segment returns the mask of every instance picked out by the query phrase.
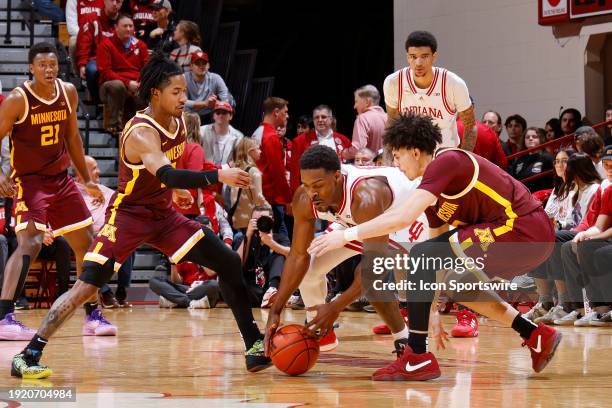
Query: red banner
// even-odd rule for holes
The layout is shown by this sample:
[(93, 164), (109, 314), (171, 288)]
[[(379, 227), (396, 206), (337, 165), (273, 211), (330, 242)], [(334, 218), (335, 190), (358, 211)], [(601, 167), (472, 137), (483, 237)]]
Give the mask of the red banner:
[(582, 18), (599, 15), (612, 13), (612, 0), (570, 0), (570, 17), (573, 19)]
[(569, 14), (568, 3), (575, 0), (538, 0), (538, 23), (541, 25), (548, 25), (557, 24), (569, 21)]

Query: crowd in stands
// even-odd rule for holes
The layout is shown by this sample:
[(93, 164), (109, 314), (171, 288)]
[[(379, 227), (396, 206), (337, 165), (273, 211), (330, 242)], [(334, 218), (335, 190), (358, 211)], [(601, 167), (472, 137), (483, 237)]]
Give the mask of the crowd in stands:
[[(252, 135), (245, 135), (230, 124), (238, 107), (222, 77), (210, 70), (209, 56), (200, 46), (200, 28), (191, 21), (173, 21), (171, 3), (167, 0), (131, 1), (126, 5), (120, 0), (69, 0), (66, 8), (71, 50), (77, 71), (86, 82), (91, 99), (104, 104), (104, 128), (116, 134), (140, 105), (135, 95), (139, 85), (140, 70), (152, 52), (162, 51), (184, 69), (187, 85), (186, 123), (188, 143), (178, 167), (197, 170), (235, 166), (247, 171), (253, 181), (247, 189), (222, 186), (175, 193), (192, 195), (193, 206), (177, 210), (210, 228), (241, 256), (252, 306), (268, 307), (273, 303), (282, 275), (284, 260), (290, 250), (292, 223), (291, 198), (300, 183), (299, 157), (312, 145), (321, 144), (333, 148), (342, 162), (359, 166), (392, 165), (384, 151), (382, 141), (387, 119), (378, 90), (372, 84), (359, 87), (354, 93), (355, 119), (351, 138), (337, 132), (332, 106), (320, 104), (294, 121), (289, 113), (290, 102), (278, 97), (269, 97), (263, 102), (261, 124)], [(529, 123), (518, 113), (504, 118), (494, 110), (486, 110), (477, 124), (477, 140), (474, 151), (507, 171), (509, 175), (519, 180), (540, 200), (556, 229), (557, 246), (550, 259), (529, 274), (537, 288), (538, 302), (527, 314), (531, 319), (551, 324), (612, 326), (612, 300), (606, 290), (612, 287), (612, 197), (612, 104), (601, 115), (611, 122), (601, 129), (593, 129), (577, 109), (569, 108), (544, 123)], [(169, 275), (152, 279), (149, 287), (160, 296), (160, 307), (214, 307), (221, 298), (214, 272), (189, 262), (165, 268)], [(58, 271), (58, 295), (68, 288), (69, 250), (63, 239), (48, 237), (42, 257), (54, 258)], [(101, 290), (101, 300), (106, 307), (129, 306), (127, 296), (133, 260), (123, 264), (115, 294), (107, 286)], [(351, 259), (330, 273), (331, 299), (350, 285), (356, 262)], [(15, 244), (9, 210), (0, 245), (1, 262), (5, 260)], [(102, 228), (104, 209), (90, 205), (96, 228)], [(94, 158), (87, 159), (94, 180), (100, 176)], [(350, 310), (362, 310), (367, 301), (360, 299)], [(302, 305), (297, 294), (290, 302), (298, 309)], [(538, 147), (569, 135), (574, 135), (555, 144)], [(50, 5), (38, 1), (41, 12)], [(325, 222), (319, 222), (318, 233), (326, 228)], [(463, 134), (462, 122), (458, 121), (459, 135)], [(104, 194), (110, 197), (112, 190), (106, 189)], [(526, 150), (526, 154), (509, 157)]]

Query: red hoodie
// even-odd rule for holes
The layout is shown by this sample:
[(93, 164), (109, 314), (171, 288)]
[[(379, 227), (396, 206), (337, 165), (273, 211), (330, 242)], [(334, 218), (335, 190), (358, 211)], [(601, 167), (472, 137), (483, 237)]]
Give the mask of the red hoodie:
[(92, 59), (96, 59), (96, 51), (98, 45), (104, 37), (111, 37), (114, 33), (115, 20), (111, 20), (102, 12), (102, 16), (98, 16), (94, 13), (83, 16), (83, 22), (80, 26), (79, 32), (77, 36), (76, 55), (76, 60), (78, 67), (84, 66)]
[(270, 204), (287, 204), (291, 202), (291, 195), (289, 185), (286, 176), (286, 169), (284, 163), (285, 159), (283, 145), (275, 128), (267, 123), (262, 123), (263, 128), (263, 132), (261, 144), (261, 154), (260, 158), (257, 162), (257, 166), (262, 173), (262, 188), (264, 196)]
[(127, 87), (130, 81), (138, 81), (140, 76), (140, 72), (148, 60), (148, 49), (145, 43), (135, 38), (131, 38), (127, 49), (115, 33), (111, 38), (105, 38), (99, 43), (97, 53), (97, 67), (99, 74), (99, 84), (113, 80), (121, 80)]

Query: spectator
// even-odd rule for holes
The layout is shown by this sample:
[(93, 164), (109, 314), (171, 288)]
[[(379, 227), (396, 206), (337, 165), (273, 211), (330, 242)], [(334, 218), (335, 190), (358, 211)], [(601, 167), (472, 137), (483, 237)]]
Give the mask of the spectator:
[[(556, 118), (552, 118), (546, 122), (545, 126), (546, 138), (546, 142), (549, 142), (563, 136), (560, 126), (560, 121)], [(546, 146), (546, 150), (549, 154), (554, 155), (557, 150), (561, 147), (557, 145)]]
[(489, 110), (484, 113), (481, 119), (482, 123), (494, 131), (498, 138), (501, 134), (502, 128), (502, 119), (499, 113), (495, 111)]
[[(188, 112), (183, 115), (186, 131), (186, 144), (185, 149), (176, 166), (179, 169), (197, 170), (198, 171), (202, 170), (204, 161), (204, 152), (201, 145), (200, 126), (200, 120), (197, 114)], [(175, 199), (173, 203), (174, 207), (181, 213), (187, 217), (193, 219), (200, 215), (200, 207), (199, 205), (202, 201), (202, 191), (199, 189), (184, 190), (174, 189), (173, 194)], [(177, 200), (183, 203), (183, 205), (177, 205)], [(188, 196), (186, 192), (190, 192)]]
[(207, 160), (219, 166), (226, 165), (231, 160), (235, 148), (237, 144), (244, 136), (241, 132), (230, 125), (233, 115), (233, 107), (227, 102), (217, 102), (214, 107), (213, 116), (213, 123), (201, 127), (200, 130), (202, 138), (202, 144)]
[(236, 241), (237, 251), (242, 260), (245, 279), (249, 290), (250, 302), (253, 307), (261, 306), (263, 308), (270, 307), (275, 300), (279, 287), (285, 259), (290, 250), (290, 242), (286, 234), (280, 233), (272, 233), (273, 217), (272, 207), (266, 206), (256, 206), (253, 210), (245, 235)]
[(59, 7), (51, 0), (33, 0), (34, 5), (37, 12), (43, 16), (48, 18), (54, 23), (58, 23), (66, 21), (64, 11)]
[(291, 175), (290, 179), (291, 193), (293, 194), (297, 188), (301, 185), (299, 166), (300, 159), (304, 151), (314, 144), (323, 144), (335, 150), (341, 160), (343, 151), (351, 146), (350, 140), (345, 136), (339, 133), (333, 131), (331, 126), (332, 122), (333, 113), (330, 107), (326, 105), (319, 105), (313, 109), (313, 117), (315, 129), (310, 131), (295, 138), (292, 142), (291, 167), (290, 171)]
[(612, 103), (609, 103), (606, 107), (605, 116), (605, 120), (609, 123), (605, 126), (605, 130), (604, 141), (605, 145), (612, 145)]
[[(480, 122), (476, 121), (477, 133), (477, 140), (473, 152), (487, 159), (498, 166), (503, 169), (507, 169), (507, 161), (506, 156), (502, 148), (502, 144), (497, 134), (489, 127)], [(457, 120), (457, 126), (459, 137), (463, 138), (463, 123), (459, 120)]]
[(274, 230), (288, 235), (284, 220), (285, 206), (291, 203), (291, 192), (285, 176), (286, 170), (284, 164), (283, 147), (276, 129), (287, 125), (288, 116), (288, 101), (277, 97), (267, 97), (263, 104), (264, 116), (263, 121), (259, 128), (254, 132), (253, 137), (261, 149), (261, 157), (256, 163), (262, 174), (262, 187), (264, 196), (273, 209), (275, 222)]
[(505, 125), (509, 139), (505, 142), (502, 143), (502, 147), (506, 156), (516, 153), (521, 149), (521, 145), (523, 140), (523, 136), (527, 126), (526, 120), (521, 116), (516, 114), (508, 117), (505, 122), (504, 127)]
[(144, 41), (148, 38), (151, 31), (157, 27), (154, 15), (155, 11), (153, 5), (157, 0), (130, 0), (130, 11), (134, 24), (136, 37)]
[(175, 26), (171, 18), (172, 12), (172, 8), (171, 3), (167, 0), (157, 0), (152, 3), (150, 7), (153, 11), (153, 15), (155, 20), (156, 26), (148, 35), (146, 41), (148, 48), (152, 51), (161, 51), (167, 56), (176, 46), (173, 40)]
[(582, 124), (581, 113), (577, 109), (569, 108), (564, 110), (559, 117), (561, 130), (565, 136), (574, 133)]
[(185, 72), (185, 78), (187, 85), (187, 100), (185, 106), (188, 110), (198, 113), (204, 123), (204, 118), (212, 112), (217, 102), (227, 102), (233, 100), (225, 83), (221, 76), (215, 73), (209, 72), (210, 65), (208, 55), (202, 51), (198, 51), (191, 54), (190, 72)]
[(112, 37), (103, 39), (98, 47), (97, 56), (97, 62), (99, 74), (100, 92), (101, 99), (104, 104), (104, 116), (103, 127), (111, 133), (115, 134), (123, 128), (123, 120), (129, 115), (123, 115), (128, 101), (132, 107), (137, 104), (136, 95), (139, 85), (140, 71), (144, 66), (148, 58), (148, 51), (146, 44), (134, 37), (134, 27), (132, 19), (128, 15), (123, 15), (118, 18), (115, 32)]
[(69, 37), (69, 55), (71, 56), (76, 72), (78, 68), (76, 64), (76, 52), (77, 36), (81, 26), (84, 22), (85, 17), (89, 15), (101, 16), (102, 11), (104, 7), (104, 0), (67, 0), (66, 5), (66, 20)]
[(601, 159), (604, 148), (603, 140), (591, 126), (582, 126), (576, 130), (576, 147), (579, 152), (583, 152), (590, 157), (599, 174), (602, 179), (606, 179), (606, 173), (603, 167), (603, 163)]
[[(86, 164), (91, 178), (93, 182), (97, 183), (104, 196), (104, 204), (94, 203), (94, 199), (87, 191), (80, 176), (77, 176), (76, 185), (84, 200), (92, 216), (93, 222), (93, 231), (94, 235), (98, 234), (102, 229), (105, 224), (105, 216), (107, 207), (112, 203), (115, 192), (106, 186), (100, 183), (100, 171), (96, 160), (90, 156), (85, 156)], [(115, 295), (107, 284), (101, 287), (99, 303), (105, 308), (124, 307), (129, 307), (133, 306), (127, 300), (127, 289), (130, 285), (131, 277), (135, 255), (134, 253), (122, 263), (118, 273), (118, 281)], [(78, 172), (73, 172), (78, 175)]]
[(358, 114), (354, 124), (352, 138), (352, 146), (342, 151), (342, 157), (347, 160), (354, 159), (358, 149), (367, 148), (374, 152), (383, 147), (383, 142), (382, 138), (386, 126), (387, 116), (384, 110), (379, 106), (380, 98), (379, 92), (374, 85), (365, 85), (354, 92), (354, 108)]
[(197, 24), (191, 21), (185, 20), (180, 20), (174, 32), (173, 40), (177, 43), (178, 47), (171, 51), (170, 58), (179, 64), (185, 73), (190, 70), (190, 58), (193, 53), (202, 52), (202, 50), (199, 46), (201, 42), (201, 38), (199, 32), (199, 28)]
[(374, 166), (375, 165), (374, 161), (375, 155), (373, 151), (367, 148), (360, 148), (355, 155), (354, 164), (355, 166), (360, 167)]
[(298, 119), (297, 123), (296, 136), (300, 135), (300, 134), (309, 132), (310, 130), (314, 129), (314, 126), (311, 115), (301, 115)]
[(76, 64), (79, 70), (79, 74), (81, 78), (86, 80), (88, 89), (93, 101), (97, 102), (99, 100), (98, 85), (98, 71), (96, 62), (97, 48), (100, 42), (106, 37), (112, 37), (114, 32), (114, 28), (123, 0), (104, 0), (104, 6), (101, 14), (91, 13), (87, 13), (79, 22), (80, 28), (77, 37), (76, 51), (75, 54)]
[(228, 218), (230, 218), (233, 228), (245, 232), (252, 214), (253, 210), (256, 206), (270, 206), (263, 195), (262, 186), (262, 174), (255, 164), (260, 158), (261, 154), (260, 148), (252, 138), (242, 138), (235, 147), (233, 159), (234, 166), (248, 172), (251, 178), (251, 186), (247, 189), (232, 188), (230, 201), (231, 205)]
[[(535, 150), (515, 160), (510, 171), (511, 175), (518, 180), (540, 174), (553, 168), (553, 159), (547, 152), (540, 150)], [(543, 129), (534, 127), (529, 127), (525, 133), (524, 140), (521, 146), (521, 150), (535, 147), (543, 143), (545, 137), (545, 133)], [(524, 182), (531, 192), (534, 192), (552, 187), (552, 176), (544, 176), (530, 181)]]
[(291, 159), (292, 141), (286, 137), (287, 130), (287, 126), (277, 126), (277, 132), (282, 145), (283, 151), (283, 164), (286, 170), (285, 174), (288, 184), (290, 181), (290, 177)]

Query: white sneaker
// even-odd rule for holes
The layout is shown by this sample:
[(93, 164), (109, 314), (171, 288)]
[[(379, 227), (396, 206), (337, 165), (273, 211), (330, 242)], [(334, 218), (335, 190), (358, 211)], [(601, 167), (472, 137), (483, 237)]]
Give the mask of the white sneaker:
[(552, 322), (556, 325), (561, 325), (565, 326), (574, 325), (574, 322), (578, 320), (579, 318), (579, 313), (575, 310), (558, 319), (556, 319)]
[(159, 301), (159, 307), (162, 308), (173, 308), (177, 306), (177, 305), (162, 296), (160, 296)]
[(557, 305), (552, 308), (544, 315), (533, 320), (534, 323), (553, 324), (555, 320), (561, 319), (568, 314), (561, 305)]
[(191, 309), (209, 309), (211, 308), (208, 296), (204, 296), (204, 297), (198, 300), (191, 300), (188, 308)]
[(591, 326), (590, 322), (593, 321), (597, 320), (602, 316), (595, 311), (591, 311), (575, 321), (573, 326), (577, 326), (581, 327), (586, 326)]
[(612, 311), (603, 314), (597, 319), (590, 322), (591, 327), (592, 326), (601, 327), (612, 326)]
[(526, 313), (522, 315), (525, 319), (527, 319), (531, 321), (536, 321), (534, 320), (538, 318), (544, 316), (548, 313), (548, 311), (542, 307), (542, 303), (538, 302), (535, 306)]
[(288, 301), (286, 306), (290, 306), (298, 302), (300, 298), (300, 296), (298, 295), (291, 295)]
[(278, 292), (277, 288), (271, 287), (269, 287), (265, 293), (262, 300), (261, 307), (261, 308), (265, 308), (270, 307), (276, 298)]

